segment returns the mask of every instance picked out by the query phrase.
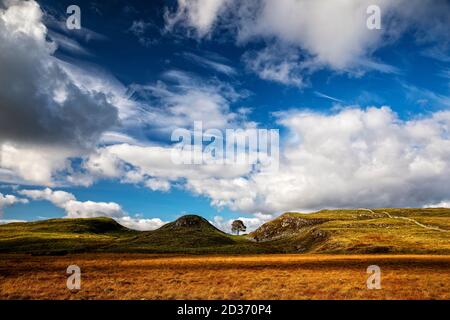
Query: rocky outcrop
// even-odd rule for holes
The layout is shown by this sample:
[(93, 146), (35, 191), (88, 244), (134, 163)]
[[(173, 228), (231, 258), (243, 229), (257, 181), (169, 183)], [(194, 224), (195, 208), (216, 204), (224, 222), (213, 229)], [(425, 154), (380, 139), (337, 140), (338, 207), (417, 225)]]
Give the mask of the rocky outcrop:
[(263, 225), (255, 231), (250, 234), (249, 236), (258, 242), (269, 241), (292, 236), (302, 231), (306, 228), (321, 224), (327, 221), (326, 219), (310, 218), (304, 218), (289, 214), (285, 214), (270, 222)]

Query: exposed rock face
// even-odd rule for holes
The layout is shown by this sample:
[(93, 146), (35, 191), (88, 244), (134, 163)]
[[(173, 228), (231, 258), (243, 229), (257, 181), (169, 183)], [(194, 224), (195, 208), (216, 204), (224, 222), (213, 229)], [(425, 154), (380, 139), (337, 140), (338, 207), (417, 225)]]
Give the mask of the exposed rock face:
[(327, 221), (326, 219), (308, 218), (303, 218), (285, 214), (276, 219), (275, 220), (265, 224), (249, 235), (254, 239), (259, 242), (274, 240), (285, 237), (291, 236), (299, 232), (304, 228), (309, 227), (323, 223)]
[(385, 218), (386, 216), (385, 214), (379, 213), (371, 214), (365, 213), (363, 214), (359, 214), (357, 217), (358, 220), (365, 220), (376, 219)]

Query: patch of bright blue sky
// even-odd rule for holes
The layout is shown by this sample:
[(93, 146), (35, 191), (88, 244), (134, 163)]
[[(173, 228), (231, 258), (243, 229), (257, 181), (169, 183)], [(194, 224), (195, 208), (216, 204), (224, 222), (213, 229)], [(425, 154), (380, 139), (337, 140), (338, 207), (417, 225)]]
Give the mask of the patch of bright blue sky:
[(27, 221), (44, 220), (63, 217), (65, 214), (64, 210), (56, 207), (50, 203), (46, 201), (33, 201), (32, 203), (26, 204), (17, 204), (11, 207), (5, 208), (1, 219), (10, 220), (22, 220)]
[[(221, 210), (212, 207), (209, 200), (201, 196), (195, 196), (178, 188), (174, 188), (168, 192), (155, 192), (143, 187), (127, 184), (122, 184), (112, 181), (102, 181), (89, 188), (80, 187), (74, 188), (58, 188), (57, 190), (65, 191), (74, 194), (78, 201), (113, 202), (119, 203), (126, 212), (132, 217), (147, 218), (160, 218), (164, 221), (172, 221), (185, 214), (198, 214), (210, 219), (219, 214), (224, 217), (229, 218), (236, 216), (237, 214), (225, 208)], [(3, 219), (32, 220), (39, 220), (63, 217), (65, 214), (64, 210), (56, 207), (47, 201), (33, 201), (28, 204), (19, 204), (4, 209)], [(6, 194), (16, 194), (14, 189), (3, 185), (0, 192)], [(28, 189), (24, 185), (23, 189)], [(35, 189), (33, 186), (29, 189)]]
[[(344, 105), (378, 106), (382, 104), (388, 105), (403, 118), (409, 117), (413, 114), (435, 111), (440, 106), (426, 94), (426, 89), (442, 95), (448, 94), (449, 86), (439, 75), (445, 65), (438, 61), (425, 56), (422, 52), (428, 47), (420, 47), (414, 39), (414, 35), (407, 34), (394, 43), (378, 50), (374, 55), (374, 60), (393, 66), (399, 73), (381, 73), (376, 71), (368, 72), (361, 76), (357, 76), (325, 69), (310, 75), (304, 75), (310, 85), (302, 89), (259, 79), (258, 76), (246, 69), (241, 57), (246, 51), (261, 48), (261, 43), (253, 43), (243, 46), (236, 46), (232, 37), (225, 35), (215, 35), (208, 39), (200, 41), (175, 33), (164, 32), (164, 8), (169, 4), (174, 5), (175, 1), (117, 1), (113, 2), (69, 1), (63, 0), (56, 5), (52, 0), (40, 2), (62, 13), (69, 4), (78, 3), (82, 9), (82, 25), (106, 37), (102, 41), (80, 42), (92, 55), (78, 58), (98, 65), (110, 72), (125, 85), (156, 83), (164, 72), (175, 69), (190, 72), (206, 79), (215, 77), (234, 85), (237, 89), (248, 90), (251, 94), (247, 97), (231, 105), (235, 109), (245, 106), (253, 108), (252, 120), (260, 122), (263, 126), (269, 124), (273, 126), (272, 112), (294, 108), (306, 108), (323, 112), (328, 111), (338, 102), (318, 96), (317, 92), (325, 94), (338, 100)], [(227, 76), (201, 66), (185, 57), (184, 53), (192, 53), (202, 56), (209, 51), (225, 58), (229, 65), (237, 70), (237, 75)], [(148, 25), (142, 37), (152, 42), (146, 46), (139, 43), (138, 38), (129, 31), (133, 21), (142, 21)], [(68, 54), (59, 51), (59, 55)]]
[[(77, 199), (81, 201), (93, 201), (100, 202), (106, 199), (120, 204), (126, 212), (133, 216), (137, 215), (141, 217), (154, 218), (160, 218), (166, 221), (174, 220), (179, 217), (186, 214), (199, 214), (211, 219), (219, 213), (227, 216), (232, 214), (227, 210), (219, 211), (211, 207), (209, 200), (204, 197), (199, 196), (195, 196), (176, 187), (168, 192), (158, 192), (152, 191), (147, 188), (133, 185), (126, 185), (114, 182), (103, 181), (90, 188), (72, 188), (65, 190), (76, 195)], [(94, 193), (91, 189), (95, 190)]]

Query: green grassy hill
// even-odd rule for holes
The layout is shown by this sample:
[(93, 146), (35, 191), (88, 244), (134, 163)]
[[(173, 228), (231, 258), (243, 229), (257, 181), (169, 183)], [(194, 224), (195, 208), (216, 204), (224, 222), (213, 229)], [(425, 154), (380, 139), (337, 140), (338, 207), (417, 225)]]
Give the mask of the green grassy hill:
[(0, 226), (0, 252), (15, 252), (41, 254), (63, 254), (69, 252), (80, 252), (102, 250), (112, 246), (126, 239), (131, 239), (140, 233), (137, 231), (130, 230), (122, 226), (112, 219), (106, 218), (96, 218), (92, 219), (55, 219), (42, 221), (23, 223), (13, 223)]
[(70, 253), (93, 252), (124, 252), (147, 253), (189, 253), (193, 254), (214, 253), (248, 253), (271, 252), (276, 251), (269, 243), (257, 244), (246, 238), (226, 234), (216, 228), (203, 218), (198, 216), (185, 216), (154, 231), (141, 232), (127, 229), (111, 219), (107, 218), (83, 219), (57, 219), (44, 221), (24, 223), (13, 223), (0, 226), (0, 253), (29, 253), (39, 255), (57, 255)]
[(125, 242), (115, 249), (120, 251), (127, 250), (149, 252), (177, 252), (184, 251), (188, 252), (211, 247), (213, 248), (225, 246), (234, 245), (236, 241), (230, 236), (217, 229), (206, 220), (199, 216), (189, 215), (180, 218), (174, 222), (169, 223), (154, 231), (144, 232), (139, 235), (130, 241)]
[(450, 209), (361, 209), (357, 210), (324, 210), (313, 214), (287, 213), (261, 227), (249, 236), (260, 242), (268, 242), (283, 247), (288, 251), (328, 253), (429, 253), (450, 254)]
[(130, 230), (107, 218), (85, 219), (62, 219), (25, 223), (16, 223), (0, 226), (0, 252), (15, 252), (45, 255), (54, 255), (75, 252), (126, 252), (210, 254), (217, 253), (243, 254), (248, 253), (385, 253), (423, 253), (450, 254), (450, 209), (360, 209), (356, 210), (324, 210), (313, 214), (286, 213), (272, 221), (265, 224), (247, 236), (235, 236), (224, 233), (199, 216), (185, 216), (154, 231), (142, 232)]
[(193, 215), (188, 215), (180, 218), (174, 222), (169, 223), (154, 231), (143, 232), (133, 239), (124, 241), (111, 250), (123, 252), (179, 253), (200, 254), (205, 254), (228, 253), (233, 254), (260, 253), (281, 252), (278, 248), (274, 248), (271, 243), (256, 243), (251, 239), (241, 236), (236, 236), (227, 234), (219, 230), (212, 225), (205, 219), (201, 217)]

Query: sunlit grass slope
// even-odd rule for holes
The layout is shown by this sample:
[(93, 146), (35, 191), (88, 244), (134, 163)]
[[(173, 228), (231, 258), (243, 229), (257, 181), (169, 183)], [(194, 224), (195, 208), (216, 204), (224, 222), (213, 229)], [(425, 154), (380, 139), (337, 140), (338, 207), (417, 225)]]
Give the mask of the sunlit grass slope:
[(352, 253), (361, 254), (376, 253), (411, 254), (450, 254), (450, 209), (361, 209), (351, 210), (325, 210), (310, 214), (294, 213), (286, 213), (262, 226), (248, 235), (235, 236), (224, 233), (199, 216), (185, 216), (154, 231), (141, 232), (130, 230), (107, 218), (85, 219), (62, 219), (25, 223), (16, 223), (0, 226), (0, 252), (10, 252), (41, 254), (62, 254), (76, 252), (190, 253), (195, 254), (304, 253)]

